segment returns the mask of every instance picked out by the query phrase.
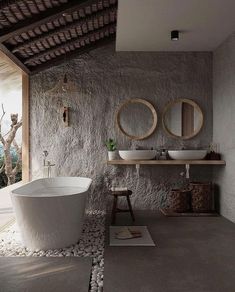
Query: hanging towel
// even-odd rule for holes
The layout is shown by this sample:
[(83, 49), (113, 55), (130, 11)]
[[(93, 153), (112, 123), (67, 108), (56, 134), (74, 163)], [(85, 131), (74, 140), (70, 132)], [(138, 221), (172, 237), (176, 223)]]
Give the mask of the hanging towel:
[(120, 228), (120, 230), (119, 231), (115, 233), (115, 238), (118, 239), (122, 240), (136, 238), (142, 237), (142, 234), (138, 229), (134, 228), (130, 228), (123, 226), (125, 227)]

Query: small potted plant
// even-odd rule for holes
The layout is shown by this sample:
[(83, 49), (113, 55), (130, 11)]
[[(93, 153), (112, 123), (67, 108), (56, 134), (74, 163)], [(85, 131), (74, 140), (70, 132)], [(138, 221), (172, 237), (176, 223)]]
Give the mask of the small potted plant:
[(116, 151), (115, 151), (117, 147), (117, 146), (116, 142), (112, 139), (107, 139), (109, 140), (105, 142), (107, 143), (105, 143), (108, 150), (108, 159), (110, 160), (114, 160), (116, 155)]

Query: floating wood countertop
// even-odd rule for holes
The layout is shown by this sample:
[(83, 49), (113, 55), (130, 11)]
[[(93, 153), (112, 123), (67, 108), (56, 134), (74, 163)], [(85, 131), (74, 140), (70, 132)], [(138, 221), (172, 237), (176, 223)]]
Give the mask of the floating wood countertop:
[(223, 160), (124, 160), (120, 159), (122, 160), (111, 160), (107, 161), (107, 164), (110, 165), (184, 165), (188, 164), (191, 165), (226, 165), (226, 162)]

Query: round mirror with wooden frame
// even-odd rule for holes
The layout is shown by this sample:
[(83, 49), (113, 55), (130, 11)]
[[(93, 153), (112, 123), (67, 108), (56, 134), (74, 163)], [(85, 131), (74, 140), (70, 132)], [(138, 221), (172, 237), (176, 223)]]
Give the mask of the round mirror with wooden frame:
[(184, 139), (184, 140), (192, 138), (200, 132), (202, 128), (204, 119), (202, 110), (197, 103), (189, 99), (180, 98), (169, 102), (166, 106), (163, 113), (162, 120), (163, 127), (165, 130), (171, 137)]
[(141, 140), (145, 139), (151, 135), (152, 135), (157, 125), (157, 113), (155, 109), (151, 103), (143, 99), (135, 98), (128, 100), (121, 104), (121, 105), (117, 111), (116, 116), (116, 124), (120, 131), (129, 138), (135, 140)]

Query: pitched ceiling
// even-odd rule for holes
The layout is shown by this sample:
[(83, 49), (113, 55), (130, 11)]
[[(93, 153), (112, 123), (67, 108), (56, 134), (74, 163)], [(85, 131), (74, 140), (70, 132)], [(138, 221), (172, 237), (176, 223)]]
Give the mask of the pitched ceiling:
[(10, 0), (6, 1), (2, 0), (0, 3), (0, 49), (7, 55), (20, 67), (27, 73), (32, 74), (40, 71), (73, 56), (79, 55), (105, 43), (113, 40), (116, 32), (117, 0)]

